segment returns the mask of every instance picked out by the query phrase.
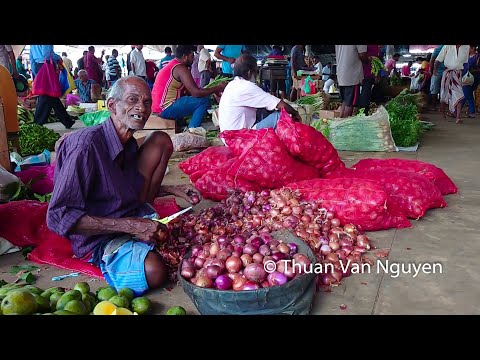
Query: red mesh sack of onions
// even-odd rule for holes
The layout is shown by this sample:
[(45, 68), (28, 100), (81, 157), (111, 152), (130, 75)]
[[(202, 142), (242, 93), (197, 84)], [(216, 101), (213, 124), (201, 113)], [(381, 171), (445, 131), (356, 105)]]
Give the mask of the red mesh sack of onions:
[(294, 122), (289, 114), (283, 108), (276, 129), (277, 135), (286, 146), (290, 154), (295, 158), (306, 164), (310, 165), (319, 170), (322, 177), (339, 168), (344, 168), (345, 166), (338, 153), (331, 143), (325, 138), (323, 134), (312, 127), (298, 122)]
[(220, 133), (218, 137), (223, 138), (228, 148), (233, 152), (234, 156), (238, 156), (242, 155), (245, 149), (249, 149), (258, 139), (258, 132), (265, 132), (266, 129), (257, 130), (247, 129), (242, 129), (238, 130), (226, 130)]
[(338, 179), (317, 179), (298, 182), (287, 185), (287, 188), (299, 190), (304, 200), (309, 201), (317, 201), (328, 210), (334, 212), (342, 223), (351, 223), (363, 230), (384, 230), (392, 228), (403, 228), (411, 226), (411, 224), (402, 212), (393, 205), (389, 196), (385, 191), (382, 184), (371, 180), (355, 178), (344, 179), (343, 177)]
[(255, 130), (256, 140), (250, 140), (241, 156), (234, 159), (234, 163), (228, 168), (227, 173), (233, 176), (238, 181), (239, 178), (253, 182), (262, 188), (272, 189), (281, 187), (291, 182), (317, 178), (320, 173), (313, 167), (309, 166), (297, 161), (290, 156), (284, 144), (280, 140), (272, 127), (267, 129)]
[(416, 173), (424, 177), (438, 187), (442, 195), (452, 194), (457, 192), (458, 188), (442, 169), (439, 168), (432, 164), (416, 160), (391, 158), (393, 159), (365, 159), (361, 160), (351, 167), (359, 170), (363, 170), (367, 169), (391, 167)]
[(441, 208), (447, 206), (439, 189), (432, 183), (424, 177), (408, 171), (392, 168), (375, 168), (370, 170), (365, 170), (343, 169), (330, 174), (328, 178), (359, 178), (377, 181), (383, 185), (386, 191), (395, 207), (399, 209), (409, 218), (418, 219), (424, 216), (425, 212), (429, 209), (434, 208)]
[(180, 163), (179, 162), (179, 167), (185, 174), (190, 175), (200, 170), (209, 170), (220, 166), (230, 159), (234, 156), (232, 151), (228, 147), (224, 146), (214, 146), (208, 148), (196, 155)]
[(233, 190), (239, 190), (243, 192), (252, 191), (258, 192), (262, 189), (257, 185), (240, 177), (236, 177), (227, 173), (226, 170), (237, 160), (234, 158), (229, 160), (221, 166), (208, 171), (199, 178), (194, 184), (195, 188), (199, 190), (204, 198), (216, 201), (220, 201), (227, 198)]

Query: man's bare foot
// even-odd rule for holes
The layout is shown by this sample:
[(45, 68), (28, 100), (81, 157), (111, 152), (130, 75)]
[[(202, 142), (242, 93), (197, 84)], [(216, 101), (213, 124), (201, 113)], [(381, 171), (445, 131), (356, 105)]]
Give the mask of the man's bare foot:
[(460, 124), (464, 122), (463, 121), (462, 119), (456, 119), (456, 124)]

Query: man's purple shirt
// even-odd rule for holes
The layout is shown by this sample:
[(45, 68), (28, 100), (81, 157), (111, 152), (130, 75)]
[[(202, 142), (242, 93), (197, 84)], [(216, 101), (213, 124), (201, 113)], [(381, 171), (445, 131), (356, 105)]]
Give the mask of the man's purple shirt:
[[(88, 255), (101, 243), (111, 240), (120, 234), (96, 235), (89, 236), (70, 232), (81, 217), (85, 215), (110, 218), (141, 217), (154, 212), (151, 206), (138, 200), (145, 180), (138, 170), (138, 147), (136, 142), (133, 138), (123, 146), (120, 140), (110, 117), (103, 124), (79, 130), (65, 138), (59, 149), (55, 170), (54, 189), (47, 213), (47, 224), (50, 229), (60, 235), (70, 239), (74, 255), (79, 258), (84, 258)], [(123, 153), (124, 159), (124, 168), (119, 167), (118, 158)]]

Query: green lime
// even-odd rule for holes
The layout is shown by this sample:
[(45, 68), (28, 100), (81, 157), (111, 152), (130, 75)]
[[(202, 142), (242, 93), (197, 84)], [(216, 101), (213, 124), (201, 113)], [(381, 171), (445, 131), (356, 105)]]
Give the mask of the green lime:
[(140, 315), (147, 315), (151, 310), (151, 301), (146, 297), (138, 297), (133, 299), (131, 303), (131, 307), (133, 311)]
[(174, 306), (167, 310), (166, 315), (185, 315), (187, 314), (185, 309), (181, 306)]

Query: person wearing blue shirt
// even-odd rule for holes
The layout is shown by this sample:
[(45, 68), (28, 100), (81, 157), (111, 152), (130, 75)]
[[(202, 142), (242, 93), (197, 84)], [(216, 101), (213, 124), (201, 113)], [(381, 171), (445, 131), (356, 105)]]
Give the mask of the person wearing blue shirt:
[[(39, 95), (37, 102), (34, 118), (35, 124), (42, 125), (46, 123), (53, 107), (55, 114), (63, 125), (68, 129), (72, 127), (75, 122), (66, 111), (66, 110), (59, 97), (53, 97), (46, 95)], [(54, 52), (53, 45), (30, 45), (30, 59), (32, 71), (35, 83), (35, 78), (44, 64), (52, 62), (57, 68), (62, 62), (62, 58)]]
[(215, 51), (214, 56), (218, 59), (222, 60), (222, 70), (223, 76), (229, 77), (233, 77), (233, 65), (238, 57), (243, 53), (247, 51), (245, 45), (218, 45)]
[(76, 87), (78, 91), (78, 95), (83, 103), (88, 103), (92, 102), (91, 91), (92, 86), (96, 82), (88, 78), (88, 74), (86, 70), (80, 70), (78, 73), (78, 79), (74, 80), (75, 84)]
[(174, 57), (172, 54), (172, 50), (170, 47), (166, 47), (164, 51), (166, 55), (166, 56), (161, 59), (158, 64), (158, 68), (161, 69), (167, 65), (170, 61), (174, 59)]

